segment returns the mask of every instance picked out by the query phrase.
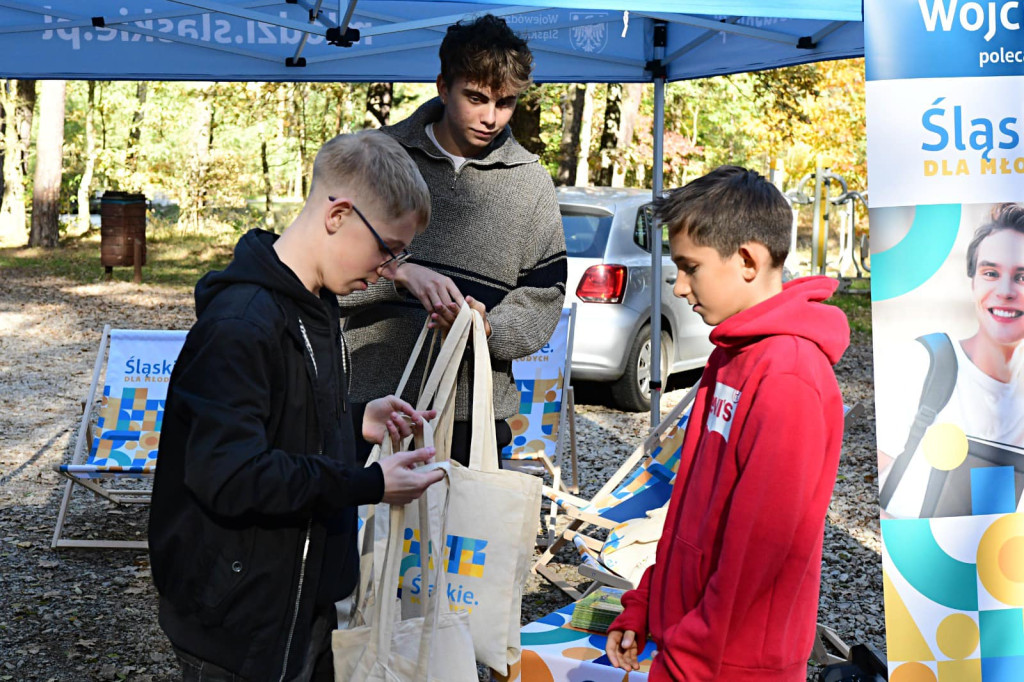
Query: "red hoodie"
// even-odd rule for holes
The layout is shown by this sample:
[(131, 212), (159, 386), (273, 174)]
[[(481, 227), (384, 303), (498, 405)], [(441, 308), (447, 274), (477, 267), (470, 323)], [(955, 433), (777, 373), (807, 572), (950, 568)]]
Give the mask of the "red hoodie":
[(820, 303), (833, 293), (837, 283), (825, 277), (808, 277), (788, 282), (781, 293), (722, 322), (709, 335), (716, 348), (710, 357), (699, 388), (683, 448), (680, 467), (654, 565), (648, 568), (638, 588), (623, 595), (624, 610), (611, 629), (636, 631), (641, 649), (647, 632), (659, 646), (648, 679), (682, 681), (803, 682), (817, 618), (824, 521), (836, 476), (843, 432), (843, 403), (832, 368), (849, 344), (849, 326), (840, 308)]

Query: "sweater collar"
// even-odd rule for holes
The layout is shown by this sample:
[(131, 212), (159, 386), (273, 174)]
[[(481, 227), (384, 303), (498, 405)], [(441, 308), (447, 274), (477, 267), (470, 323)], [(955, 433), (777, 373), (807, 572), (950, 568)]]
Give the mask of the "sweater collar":
[[(435, 97), (422, 105), (406, 119), (393, 125), (384, 127), (383, 131), (393, 136), (405, 147), (418, 149), (431, 157), (443, 158), (435, 145), (425, 133), (426, 124), (439, 122), (443, 114), (444, 106), (439, 97)], [(523, 148), (513, 137), (510, 127), (506, 126), (502, 131), (481, 155), (467, 159), (466, 165), (486, 166), (499, 165), (511, 166), (532, 163), (538, 161), (539, 157)]]

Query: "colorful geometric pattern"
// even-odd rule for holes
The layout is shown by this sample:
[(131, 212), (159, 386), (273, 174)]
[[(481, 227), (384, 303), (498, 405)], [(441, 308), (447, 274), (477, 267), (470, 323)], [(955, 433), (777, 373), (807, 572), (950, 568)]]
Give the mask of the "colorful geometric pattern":
[(564, 372), (570, 310), (564, 309), (549, 343), (533, 355), (513, 361), (513, 373), (520, 396), (519, 413), (508, 419), (513, 438), (510, 444), (503, 449), (501, 458), (511, 460), (533, 460), (544, 454), (553, 455), (557, 442), (562, 408)]
[[(553, 682), (557, 680), (574, 680), (590, 682), (622, 682), (627, 679), (627, 674), (611, 665), (605, 652), (606, 636), (571, 628), (571, 620), (575, 604), (571, 604), (524, 626), (521, 630), (522, 657), (520, 661), (510, 667), (508, 682)], [(628, 673), (628, 682), (646, 682), (656, 651), (655, 645), (649, 641), (639, 656), (640, 671)]]
[(479, 578), (483, 577), (486, 560), (485, 548), (488, 543), (484, 540), (447, 535), (447, 546), (448, 550), (446, 573)]
[(921, 205), (915, 207), (915, 215), (911, 228), (904, 238), (895, 246), (872, 255), (873, 262), (871, 294), (874, 301), (882, 301), (902, 295), (915, 289), (933, 276), (949, 255), (955, 242), (960, 223), (961, 208), (959, 204), (944, 205)]
[(61, 471), (78, 478), (149, 478), (155, 470), (168, 386), (171, 373), (187, 333), (183, 331), (153, 330), (111, 330), (104, 385), (86, 463), (60, 466)]
[(122, 388), (119, 396), (111, 397), (110, 386), (105, 386), (88, 462), (98, 467), (115, 467), (140, 469), (147, 471), (155, 466), (166, 399), (153, 400), (148, 398), (149, 388)]
[[(401, 572), (404, 574), (406, 567), (420, 567), (420, 534), (418, 529), (407, 528), (404, 529), (403, 546), (403, 560), (401, 564)], [(428, 543), (427, 553), (429, 558), (429, 564), (428, 569), (434, 569), (433, 554), (433, 547), (431, 543)]]
[(1014, 513), (941, 518), (882, 520), (883, 580), (885, 593), (887, 642), (890, 678), (896, 682), (1010, 682), (1024, 679), (1024, 514)]

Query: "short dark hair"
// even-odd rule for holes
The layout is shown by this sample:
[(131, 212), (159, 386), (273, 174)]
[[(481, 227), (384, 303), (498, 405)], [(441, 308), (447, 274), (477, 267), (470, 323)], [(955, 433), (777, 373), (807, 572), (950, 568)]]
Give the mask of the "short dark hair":
[(1024, 204), (1014, 203), (1003, 203), (993, 206), (990, 215), (990, 222), (983, 225), (976, 230), (967, 250), (967, 274), (969, 278), (973, 278), (976, 272), (979, 246), (984, 240), (995, 233), (1006, 230), (1012, 230), (1024, 235)]
[(533, 58), (526, 41), (516, 35), (508, 26), (504, 19), (489, 14), (485, 14), (468, 23), (461, 21), (449, 27), (440, 47), (441, 77), (450, 86), (459, 76), (470, 82), (484, 85), (497, 92), (501, 92), (511, 86), (517, 94), (530, 87)]
[(662, 223), (668, 226), (670, 237), (681, 232), (689, 236), (696, 245), (714, 248), (724, 258), (736, 253), (741, 245), (750, 241), (758, 242), (768, 249), (774, 267), (782, 267), (789, 252), (793, 215), (789, 204), (777, 188), (757, 172), (736, 166), (722, 166), (655, 201), (655, 213)]

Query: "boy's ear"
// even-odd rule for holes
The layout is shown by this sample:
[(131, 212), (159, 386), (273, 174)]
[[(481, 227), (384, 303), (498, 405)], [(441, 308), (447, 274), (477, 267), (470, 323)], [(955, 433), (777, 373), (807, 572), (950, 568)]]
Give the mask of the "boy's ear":
[(436, 86), (438, 94), (442, 101), (445, 105), (447, 104), (448, 92), (448, 85), (444, 80), (443, 75), (439, 74), (436, 79)]
[(352, 201), (346, 198), (341, 198), (331, 203), (325, 215), (324, 221), (328, 234), (333, 234), (339, 230), (347, 218), (352, 212)]
[(737, 255), (740, 260), (741, 272), (745, 281), (750, 282), (754, 281), (758, 276), (772, 267), (771, 254), (765, 245), (754, 241), (749, 241), (740, 245)]

